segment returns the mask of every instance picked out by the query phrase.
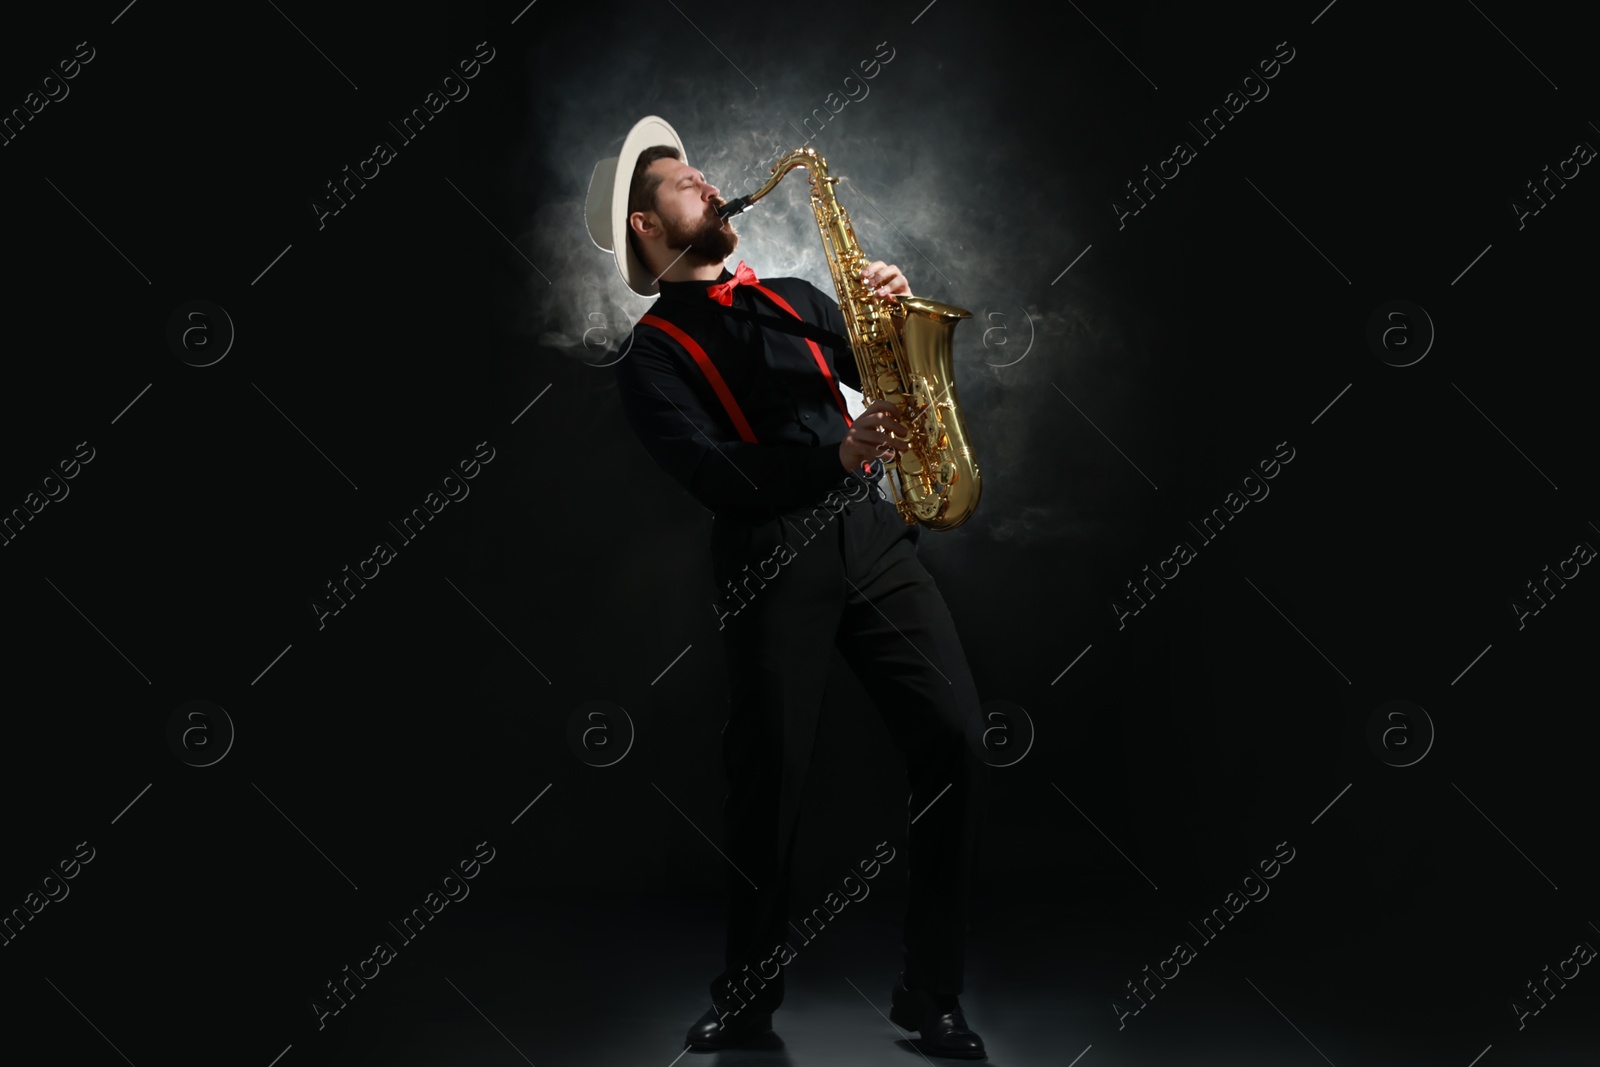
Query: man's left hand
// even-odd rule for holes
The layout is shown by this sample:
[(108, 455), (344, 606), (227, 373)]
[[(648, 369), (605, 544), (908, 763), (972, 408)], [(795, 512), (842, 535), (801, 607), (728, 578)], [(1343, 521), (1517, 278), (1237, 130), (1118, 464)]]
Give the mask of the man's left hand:
[(880, 296), (893, 295), (912, 296), (908, 281), (897, 266), (875, 261), (865, 269), (863, 276), (867, 284), (875, 286), (875, 294)]

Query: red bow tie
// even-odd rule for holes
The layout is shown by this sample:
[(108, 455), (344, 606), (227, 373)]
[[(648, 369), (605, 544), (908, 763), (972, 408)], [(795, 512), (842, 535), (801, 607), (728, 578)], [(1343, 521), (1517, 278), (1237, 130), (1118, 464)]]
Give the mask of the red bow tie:
[(734, 288), (741, 284), (754, 285), (759, 281), (754, 271), (741, 260), (734, 272), (734, 277), (725, 282), (714, 284), (708, 287), (707, 291), (710, 298), (725, 306), (732, 306)]

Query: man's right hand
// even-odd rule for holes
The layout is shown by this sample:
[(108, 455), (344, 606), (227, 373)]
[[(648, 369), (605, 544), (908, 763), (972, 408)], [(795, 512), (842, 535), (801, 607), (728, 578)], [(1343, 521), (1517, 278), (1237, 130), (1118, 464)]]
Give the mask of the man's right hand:
[(886, 400), (879, 399), (869, 406), (855, 419), (839, 447), (840, 460), (845, 469), (859, 472), (862, 466), (876, 459), (890, 460), (909, 447), (909, 430), (898, 418), (898, 409)]

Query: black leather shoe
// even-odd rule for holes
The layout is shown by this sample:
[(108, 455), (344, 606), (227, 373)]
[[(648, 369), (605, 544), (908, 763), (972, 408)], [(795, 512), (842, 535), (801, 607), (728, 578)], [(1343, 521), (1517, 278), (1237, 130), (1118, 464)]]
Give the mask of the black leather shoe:
[(723, 1017), (714, 1005), (691, 1026), (686, 1039), (690, 1048), (706, 1050), (735, 1046), (771, 1032), (772, 1010), (763, 1011), (752, 1005)]
[(953, 1058), (982, 1059), (986, 1056), (982, 1038), (968, 1027), (955, 996), (936, 997), (924, 991), (908, 989), (902, 974), (893, 991), (890, 1020), (905, 1029), (920, 1031), (919, 1047), (926, 1053)]

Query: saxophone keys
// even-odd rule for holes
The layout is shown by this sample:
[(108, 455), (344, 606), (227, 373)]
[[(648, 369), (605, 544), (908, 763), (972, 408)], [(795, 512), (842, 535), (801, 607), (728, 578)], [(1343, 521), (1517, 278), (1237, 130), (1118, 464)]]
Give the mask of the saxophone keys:
[(897, 459), (897, 464), (902, 472), (909, 476), (919, 475), (923, 469), (922, 462), (914, 452), (908, 450), (901, 453)]

